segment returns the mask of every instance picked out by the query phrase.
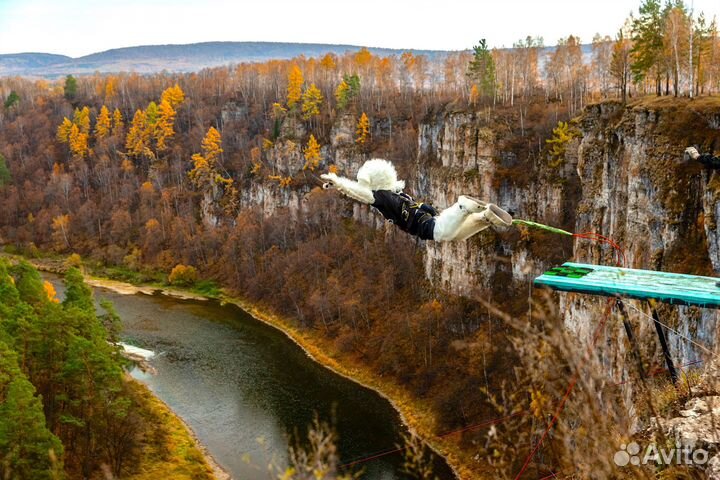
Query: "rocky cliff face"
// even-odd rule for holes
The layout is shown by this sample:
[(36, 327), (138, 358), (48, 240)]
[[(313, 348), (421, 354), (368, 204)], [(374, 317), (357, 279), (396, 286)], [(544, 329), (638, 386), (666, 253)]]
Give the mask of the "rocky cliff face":
[[(659, 101), (627, 107), (614, 102), (591, 106), (577, 119), (577, 138), (569, 143), (561, 162), (550, 162), (545, 158), (535, 158), (523, 148), (517, 131), (497, 120), (465, 113), (443, 114), (420, 126), (418, 176), (414, 186), (422, 197), (434, 199), (441, 208), (448, 205), (465, 192), (499, 204), (519, 218), (528, 218), (576, 232), (593, 231), (612, 238), (624, 246), (629, 267), (720, 276), (720, 225), (720, 179), (681, 159), (685, 145), (691, 143), (707, 144), (720, 137), (718, 114), (720, 106)], [(526, 241), (509, 233), (498, 235), (488, 232), (469, 242), (458, 244), (427, 244), (426, 269), (429, 278), (447, 290), (464, 295), (497, 296), (509, 290), (518, 293), (527, 290), (532, 278), (551, 264), (569, 260), (592, 263), (613, 264), (613, 251), (596, 243), (576, 239), (571, 250), (563, 251), (562, 238), (544, 236), (541, 241)], [(685, 307), (660, 307), (662, 319), (681, 334), (713, 349), (718, 316), (714, 311)], [(583, 338), (589, 338), (605, 300), (585, 295), (559, 295), (566, 325)], [(649, 313), (641, 302), (631, 302), (631, 318), (644, 342), (645, 354), (660, 361), (651, 321), (634, 309)], [(674, 358), (680, 365), (701, 359), (702, 348), (670, 332), (669, 339)], [(608, 332), (618, 343), (619, 352), (606, 352), (607, 356), (624, 355), (624, 332)], [(624, 373), (618, 366), (614, 371), (619, 381)]]
[[(627, 267), (706, 275), (720, 277), (720, 176), (682, 158), (685, 145), (696, 144), (707, 150), (720, 147), (720, 102), (711, 99), (697, 100), (660, 99), (627, 105), (611, 102), (590, 106), (572, 123), (575, 134), (560, 157), (550, 160), (543, 148), (549, 133), (520, 127), (516, 112), (493, 113), (441, 112), (429, 116), (418, 127), (418, 154), (413, 165), (403, 164), (410, 190), (417, 199), (429, 201), (442, 210), (464, 193), (496, 203), (518, 218), (529, 219), (575, 232), (595, 232), (613, 239), (624, 247)], [(490, 300), (513, 313), (524, 314), (533, 291), (532, 279), (549, 267), (570, 260), (590, 263), (615, 264), (615, 252), (609, 247), (580, 239), (512, 228), (502, 233), (488, 230), (465, 242), (446, 244), (418, 242), (425, 252), (425, 274), (435, 285), (451, 293)], [(661, 317), (674, 331), (667, 335), (676, 366), (707, 360), (707, 350), (717, 349), (718, 312), (706, 308), (658, 306)], [(242, 204), (260, 206), (267, 216), (286, 206), (294, 217), (304, 208), (304, 197), (319, 183), (311, 180), (285, 189), (270, 181), (255, 182), (242, 193)], [(566, 327), (587, 345), (600, 319), (607, 299), (577, 294), (553, 294)], [(358, 153), (353, 142), (354, 117), (340, 117), (331, 132), (331, 144), (323, 148), (322, 172), (333, 162), (344, 176), (353, 177), (366, 157)], [(614, 383), (626, 380), (635, 365), (629, 358), (628, 342), (620, 320), (609, 322), (597, 349)], [(628, 310), (646, 365), (663, 366), (663, 360), (646, 303), (628, 300)], [(300, 143), (288, 139), (278, 141), (267, 155), (267, 165), (277, 175), (296, 175), (305, 163)], [(368, 207), (354, 203), (351, 209), (356, 220), (381, 229), (385, 222)], [(632, 411), (633, 391), (624, 394)], [(669, 422), (668, 433), (684, 421)]]
[[(576, 181), (572, 168), (568, 164), (552, 170), (546, 168), (528, 152), (527, 144), (536, 142), (531, 136), (525, 137), (509, 123), (498, 123), (498, 118), (465, 113), (439, 115), (420, 126), (417, 171), (414, 188), (420, 198), (432, 199), (436, 206), (444, 208), (454, 203), (459, 195), (466, 194), (498, 204), (518, 218), (541, 218), (554, 225), (567, 226), (567, 212), (573, 210), (576, 200), (572, 183)], [(426, 273), (435, 284), (453, 293), (464, 295), (487, 295), (512, 288), (522, 290), (537, 271), (562, 257), (555, 253), (543, 258), (532, 251), (535, 246), (519, 239), (516, 232), (502, 232), (499, 236), (488, 230), (467, 242), (457, 243), (426, 243)]]
[[(419, 125), (418, 154), (408, 185), (416, 198), (428, 200), (441, 209), (453, 203), (459, 195), (469, 194), (498, 204), (518, 218), (530, 219), (576, 232), (592, 231), (610, 237), (624, 246), (629, 267), (720, 276), (720, 178), (682, 160), (683, 148), (691, 142), (709, 147), (720, 138), (720, 103), (663, 99), (626, 106), (613, 101), (588, 107), (575, 122), (576, 135), (559, 161), (549, 161), (541, 151), (545, 137), (520, 126), (514, 113), (436, 112)], [(547, 268), (567, 260), (592, 263), (614, 264), (612, 249), (591, 242), (544, 234), (523, 235), (516, 229), (498, 233), (487, 231), (466, 242), (449, 244), (424, 243), (426, 274), (434, 284), (454, 294), (495, 299), (521, 311), (526, 305), (533, 278)], [(714, 349), (718, 316), (714, 311), (687, 307), (659, 307), (662, 319), (682, 335), (693, 338), (695, 345), (672, 333), (668, 334), (673, 356), (679, 365), (702, 359), (700, 343)], [(354, 120), (350, 115), (339, 118), (331, 133), (331, 144), (324, 148), (321, 171), (332, 161), (345, 176), (353, 176), (365, 158), (353, 148)], [(280, 207), (289, 207), (294, 216), (303, 208), (303, 198), (315, 184), (311, 182), (286, 190), (270, 182), (258, 183), (245, 190), (242, 200), (245, 205), (261, 205), (268, 215)], [(558, 295), (566, 325), (582, 338), (589, 338), (605, 300), (585, 295)], [(301, 144), (283, 139), (269, 152), (270, 168), (281, 175), (290, 175), (303, 169)], [(643, 344), (644, 354), (662, 363), (651, 322), (638, 311), (649, 312), (641, 302), (631, 302), (630, 313)], [(362, 205), (353, 205), (355, 219), (377, 227), (384, 225), (381, 218)], [(607, 336), (616, 339), (616, 350), (604, 352), (607, 359), (625, 356), (625, 334), (619, 326)], [(626, 374), (618, 361), (612, 371), (619, 382)]]
[[(684, 147), (696, 143), (708, 150), (720, 148), (720, 102), (663, 99), (629, 106), (608, 102), (587, 108), (576, 122), (577, 134), (558, 163), (536, 158), (518, 148), (517, 132), (492, 125), (486, 119), (465, 113), (442, 115), (420, 126), (416, 189), (445, 207), (464, 192), (498, 203), (519, 218), (527, 218), (576, 232), (595, 232), (611, 238), (624, 247), (627, 267), (720, 277), (720, 176), (682, 158)], [(426, 273), (438, 286), (462, 295), (502, 298), (509, 302), (508, 291), (522, 303), (527, 300), (533, 278), (550, 265), (567, 260), (590, 263), (615, 264), (614, 250), (579, 238), (570, 245), (563, 245), (562, 238), (544, 237), (535, 242), (511, 235), (487, 232), (464, 244), (426, 244)], [(661, 318), (672, 330), (667, 332), (671, 354), (677, 367), (709, 361), (718, 344), (718, 314), (717, 310), (657, 305)], [(702, 391), (689, 401), (678, 417), (660, 422), (666, 434), (686, 445), (700, 444), (711, 456), (706, 473), (709, 478), (720, 478), (719, 442), (714, 427), (710, 426), (717, 414), (717, 398)], [(566, 325), (585, 344), (589, 344), (608, 299), (576, 294), (555, 294)], [(614, 383), (628, 379), (636, 365), (629, 356), (628, 340), (620, 320), (609, 322), (596, 348)], [(646, 364), (665, 367), (647, 302), (629, 301), (625, 303)], [(629, 409), (633, 412), (635, 394), (628, 385), (623, 392)]]
[[(720, 137), (717, 122), (719, 104), (712, 106), (694, 104), (689, 101), (676, 102), (656, 101), (629, 107), (612, 104), (596, 105), (586, 110), (580, 123), (581, 139), (577, 147), (577, 171), (581, 187), (581, 194), (575, 221), (575, 231), (594, 231), (613, 238), (625, 247), (628, 267), (715, 276), (720, 276), (720, 264), (717, 260), (718, 245), (717, 241), (718, 189), (716, 173), (709, 174), (697, 165), (683, 160), (683, 148), (690, 143), (708, 144)], [(683, 364), (696, 361), (705, 356), (701, 347), (682, 338), (689, 337), (711, 349), (715, 346), (718, 315), (715, 311), (688, 307), (660, 307), (661, 318), (680, 334), (669, 333), (670, 347), (676, 362)], [(586, 324), (596, 307), (581, 298), (564, 298), (571, 312), (567, 318), (568, 325)], [(579, 261), (607, 262), (611, 259), (595, 245), (576, 241), (573, 257)], [(647, 317), (637, 314), (633, 320), (649, 342), (654, 338), (652, 326)], [(654, 344), (645, 344), (649, 358), (659, 358)], [(638, 302), (632, 302), (637, 309), (647, 312), (647, 307)]]

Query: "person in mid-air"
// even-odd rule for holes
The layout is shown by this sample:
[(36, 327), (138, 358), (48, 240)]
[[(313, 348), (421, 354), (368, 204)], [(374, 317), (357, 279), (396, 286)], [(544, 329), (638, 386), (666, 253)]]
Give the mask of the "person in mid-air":
[(438, 213), (432, 206), (416, 202), (407, 194), (402, 191), (405, 187), (405, 182), (397, 179), (397, 172), (390, 161), (379, 159), (373, 159), (365, 162), (358, 171), (356, 181), (331, 173), (320, 175), (326, 182), (323, 188), (334, 188), (352, 199), (375, 207), (383, 216), (402, 230), (421, 239), (442, 242), (464, 240), (491, 226), (506, 227), (512, 225), (512, 217), (496, 205), (478, 200), (468, 196), (460, 196), (455, 204)]
[(696, 148), (691, 146), (686, 148), (685, 152), (691, 159), (696, 160), (708, 167), (714, 169), (720, 169), (720, 156), (713, 155), (708, 153), (704, 154), (700, 154)]

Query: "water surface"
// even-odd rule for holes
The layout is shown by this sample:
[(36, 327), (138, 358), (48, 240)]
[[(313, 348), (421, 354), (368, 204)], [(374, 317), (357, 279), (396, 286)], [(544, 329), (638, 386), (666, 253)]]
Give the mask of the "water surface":
[[(157, 354), (149, 362), (157, 372), (148, 375), (135, 368), (131, 374), (143, 382), (185, 420), (216, 460), (237, 480), (270, 478), (268, 464), (284, 466), (287, 460), (288, 434), (304, 434), (315, 415), (333, 425), (338, 437), (337, 445), (342, 464), (396, 447), (401, 441), (401, 433), (406, 431), (391, 405), (376, 393), (333, 373), (310, 359), (300, 348), (279, 331), (262, 323), (234, 305), (222, 306), (214, 301), (188, 301), (157, 295), (123, 295), (96, 288), (97, 299), (108, 299), (114, 303), (124, 325), (123, 341), (153, 351)], [(401, 479), (401, 455), (393, 454), (363, 463), (364, 479)], [(434, 461), (436, 474), (440, 479), (453, 478), (445, 462), (436, 457)]]

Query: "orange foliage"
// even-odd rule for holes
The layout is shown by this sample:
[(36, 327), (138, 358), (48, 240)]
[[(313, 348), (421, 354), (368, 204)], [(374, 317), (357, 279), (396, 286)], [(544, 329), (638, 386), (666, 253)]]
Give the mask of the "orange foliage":
[(302, 95), (302, 87), (304, 83), (304, 79), (303, 74), (299, 67), (295, 64), (291, 69), (288, 76), (287, 99), (287, 106), (292, 109), (300, 100)]
[(53, 284), (48, 281), (44, 281), (43, 284), (43, 288), (47, 297), (50, 302), (55, 303), (60, 303), (60, 301), (57, 297), (57, 294)]
[(321, 160), (320, 147), (319, 143), (315, 139), (314, 135), (311, 134), (308, 141), (307, 145), (304, 150), (305, 163), (302, 170), (308, 169), (312, 171), (318, 166)]
[(169, 284), (183, 286), (189, 286), (195, 283), (198, 278), (197, 270), (192, 266), (188, 266), (181, 264), (177, 264), (172, 270), (168, 277)]
[(370, 134), (370, 122), (367, 113), (363, 112), (358, 122), (356, 133), (356, 140), (355, 140), (358, 145), (364, 145), (368, 142)]
[(111, 120), (109, 111), (107, 107), (103, 105), (97, 119), (96, 124), (95, 131), (95, 135), (97, 139), (103, 138), (109, 134), (111, 127)]

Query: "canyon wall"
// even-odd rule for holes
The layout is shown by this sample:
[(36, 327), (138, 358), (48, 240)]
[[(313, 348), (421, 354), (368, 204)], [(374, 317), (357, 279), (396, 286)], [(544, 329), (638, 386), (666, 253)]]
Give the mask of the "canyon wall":
[[(559, 158), (550, 159), (544, 148), (545, 139), (523, 126), (516, 113), (445, 111), (429, 114), (418, 127), (418, 157), (401, 171), (408, 175), (408, 192), (442, 209), (453, 203), (459, 195), (466, 194), (495, 203), (519, 218), (533, 220), (575, 232), (595, 232), (611, 238), (623, 246), (628, 267), (717, 276), (720, 272), (720, 176), (682, 158), (687, 144), (714, 146), (720, 137), (720, 105), (709, 100), (656, 99), (625, 105), (613, 101), (590, 106), (570, 124), (574, 135)], [(517, 314), (527, 308), (529, 296), (533, 294), (532, 279), (547, 268), (567, 260), (614, 265), (614, 251), (609, 247), (580, 239), (512, 228), (500, 233), (488, 230), (465, 242), (453, 243), (418, 242), (424, 250), (425, 273), (434, 285), (452, 294), (489, 299)], [(658, 306), (663, 321), (681, 334), (668, 333), (671, 350), (677, 364), (687, 364), (702, 359), (702, 345), (714, 349), (718, 316), (714, 310), (687, 307)], [(308, 172), (306, 184), (288, 190), (266, 180), (243, 191), (242, 202), (246, 205), (260, 205), (267, 215), (287, 206), (294, 217), (303, 208), (305, 195), (320, 184), (316, 173)], [(352, 177), (367, 156), (358, 153), (353, 141), (354, 117), (340, 116), (331, 133), (331, 144), (323, 148), (322, 172), (330, 163), (337, 166), (341, 174)], [(606, 300), (587, 295), (555, 294), (566, 325), (582, 339), (589, 340)], [(296, 172), (304, 165), (301, 145), (292, 140), (294, 128), (284, 128), (286, 138), (280, 137), (269, 154), (271, 168), (280, 175)], [(650, 364), (663, 365), (647, 305), (631, 300), (629, 312)], [(625, 335), (620, 322), (612, 322), (605, 333), (604, 353), (615, 380), (624, 380)], [(383, 219), (368, 207), (348, 201), (347, 208), (357, 220), (384, 229)], [(691, 337), (696, 345), (681, 337)]]

